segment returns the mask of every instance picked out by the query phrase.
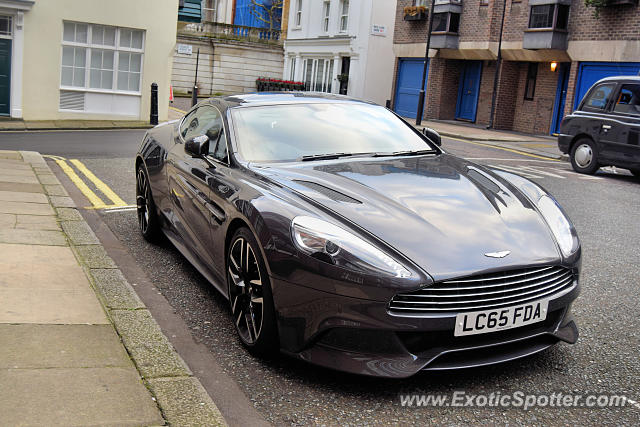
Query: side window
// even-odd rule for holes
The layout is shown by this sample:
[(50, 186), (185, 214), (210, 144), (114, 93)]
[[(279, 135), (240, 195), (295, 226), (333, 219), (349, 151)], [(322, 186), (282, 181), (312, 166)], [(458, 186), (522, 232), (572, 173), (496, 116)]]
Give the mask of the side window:
[(182, 136), (185, 140), (198, 136), (208, 134), (210, 128), (214, 126), (214, 123), (219, 116), (218, 110), (208, 105), (203, 105), (189, 115), (184, 122), (181, 132)]
[(640, 84), (623, 84), (614, 109), (615, 112), (640, 116)]
[(591, 110), (601, 111), (605, 110), (608, 104), (611, 97), (612, 92), (615, 87), (615, 83), (608, 83), (606, 84), (602, 84), (598, 86), (591, 90), (584, 104), (584, 108), (587, 108)]

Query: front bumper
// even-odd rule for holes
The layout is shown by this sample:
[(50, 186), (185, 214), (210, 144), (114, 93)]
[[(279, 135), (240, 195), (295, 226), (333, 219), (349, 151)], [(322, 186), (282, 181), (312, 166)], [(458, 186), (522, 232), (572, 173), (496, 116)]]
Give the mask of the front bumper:
[(569, 153), (570, 148), (573, 137), (572, 135), (560, 134), (559, 134), (557, 138), (558, 138), (558, 147), (561, 152), (567, 154)]
[(388, 313), (386, 303), (327, 293), (271, 277), (275, 307), (277, 314), (281, 348), (286, 353), (315, 364), (342, 371), (372, 376), (401, 378), (410, 376), (422, 370), (447, 370), (488, 365), (516, 359), (547, 349), (560, 341), (575, 343), (578, 338), (578, 330), (570, 311), (571, 304), (580, 292), (577, 278), (569, 289), (551, 297), (546, 321), (517, 328), (470, 336), (454, 337), (455, 313), (402, 316)]

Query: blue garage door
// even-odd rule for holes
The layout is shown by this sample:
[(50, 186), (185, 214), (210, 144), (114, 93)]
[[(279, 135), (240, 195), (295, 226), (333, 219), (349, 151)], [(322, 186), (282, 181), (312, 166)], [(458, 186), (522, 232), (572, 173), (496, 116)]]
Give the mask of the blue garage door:
[(577, 108), (580, 102), (590, 87), (597, 81), (606, 77), (628, 75), (637, 75), (640, 71), (640, 62), (632, 63), (593, 62), (582, 62), (579, 69), (576, 86), (576, 95), (574, 101), (574, 109)]
[(417, 112), (418, 100), (424, 63), (424, 59), (406, 58), (400, 58), (399, 60), (396, 87), (396, 91), (394, 101), (394, 111), (403, 117), (416, 118)]

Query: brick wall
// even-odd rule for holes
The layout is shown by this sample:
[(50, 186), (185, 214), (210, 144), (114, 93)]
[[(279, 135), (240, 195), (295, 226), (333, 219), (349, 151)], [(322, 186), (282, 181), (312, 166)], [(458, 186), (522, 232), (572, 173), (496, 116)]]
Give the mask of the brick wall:
[(463, 65), (463, 61), (438, 58), (432, 58), (430, 62), (428, 86), (427, 87), (427, 96), (425, 117), (429, 119), (454, 120), (455, 114), (460, 76)]
[(491, 103), (493, 86), (496, 61), (483, 61), (481, 77), (480, 92), (478, 102), (476, 119), (476, 123), (485, 125), (489, 123), (489, 119), (491, 107)]
[(396, 11), (394, 34), (394, 38), (393, 42), (397, 44), (408, 43), (422, 43), (426, 42), (428, 31), (428, 18), (421, 21), (404, 21), (404, 7), (413, 5), (413, 0), (398, 0)]
[(525, 100), (524, 97), (528, 67), (528, 63), (522, 61), (519, 66), (519, 84), (516, 91), (515, 104), (515, 112), (513, 124), (513, 129), (520, 132), (536, 134), (548, 134), (551, 126), (554, 105), (559, 74), (558, 72), (551, 72), (547, 63), (539, 63), (534, 96), (534, 100)]
[(501, 67), (500, 79), (497, 90), (495, 115), (494, 118), (494, 127), (497, 129), (505, 129), (510, 130), (514, 125), (514, 116), (518, 113), (515, 111), (516, 105), (516, 97), (513, 96), (517, 91), (521, 77), (520, 70), (522, 62), (503, 61)]
[[(491, 24), (491, 19), (490, 12), (492, 13), (492, 5), (480, 5), (480, 0), (463, 0), (463, 13), (461, 17), (459, 33), (460, 36), (459, 41), (466, 42), (481, 41), (485, 41), (489, 36)], [(500, 1), (502, 0), (490, 0), (490, 2)]]
[[(622, 6), (606, 7), (601, 10), (599, 19), (592, 17), (592, 9), (585, 6), (583, 0), (573, 0), (570, 8), (569, 40), (640, 40), (640, 6)], [(629, 58), (630, 61), (635, 60), (639, 60), (639, 58)]]

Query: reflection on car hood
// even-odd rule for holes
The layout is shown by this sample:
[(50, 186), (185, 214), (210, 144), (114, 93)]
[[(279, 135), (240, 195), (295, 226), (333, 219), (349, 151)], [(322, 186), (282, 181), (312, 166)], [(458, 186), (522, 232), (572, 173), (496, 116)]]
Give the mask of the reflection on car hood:
[[(557, 262), (560, 257), (551, 233), (542, 218), (523, 195), (501, 178), (471, 163), (456, 157), (444, 154), (437, 156), (371, 159), (356, 159), (325, 162), (282, 164), (259, 167), (260, 173), (310, 198), (368, 231), (399, 251), (428, 272), (435, 280), (466, 275), (485, 270)], [(485, 253), (511, 251), (505, 258), (490, 258)]]

